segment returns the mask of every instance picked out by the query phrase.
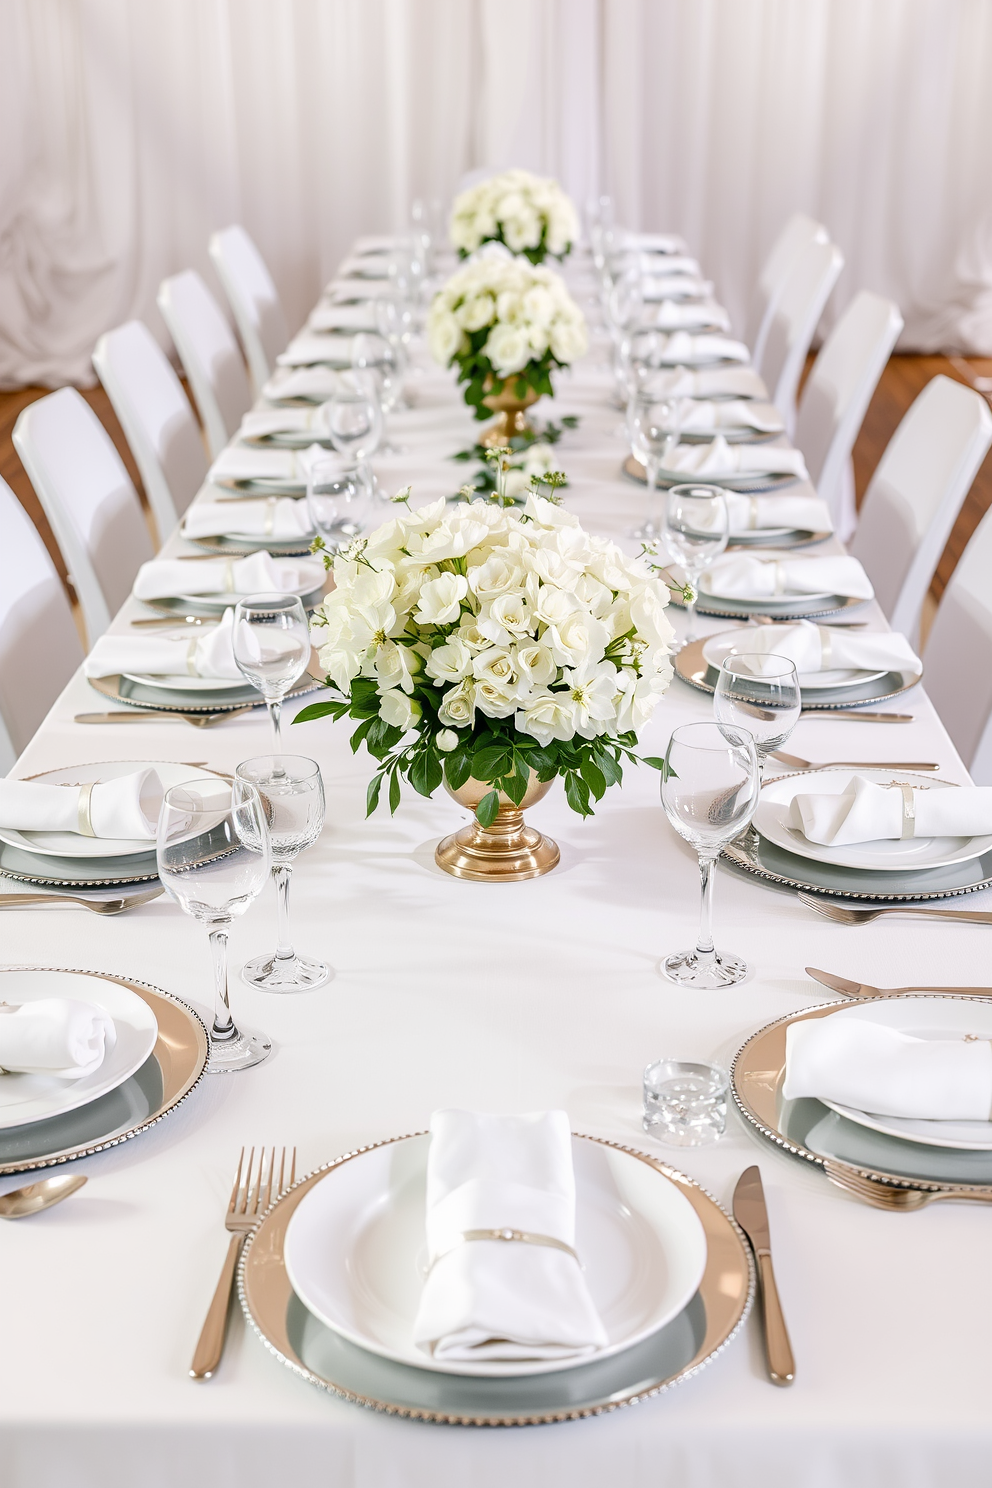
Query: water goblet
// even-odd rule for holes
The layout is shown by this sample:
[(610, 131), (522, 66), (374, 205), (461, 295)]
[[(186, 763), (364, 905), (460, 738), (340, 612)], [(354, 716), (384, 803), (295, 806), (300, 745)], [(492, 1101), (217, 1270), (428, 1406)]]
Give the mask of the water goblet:
[(695, 948), (668, 956), (661, 965), (666, 978), (681, 985), (707, 990), (733, 985), (747, 976), (747, 964), (738, 957), (715, 951), (712, 932), (713, 896), (716, 862), (722, 847), (741, 833), (749, 824), (757, 804), (760, 783), (756, 748), (749, 732), (712, 722), (700, 722), (677, 727), (670, 740), (662, 774), (661, 795), (665, 812), (674, 828), (697, 851), (701, 882), (700, 926)]
[(243, 914), (262, 890), (271, 870), (268, 826), (258, 791), (250, 782), (217, 780), (172, 786), (163, 797), (157, 828), (156, 852), (159, 877), (168, 894), (188, 915), (206, 925), (213, 954), (215, 988), (213, 1021), (209, 1033), (208, 1073), (228, 1073), (246, 1069), (265, 1060), (272, 1048), (267, 1036), (236, 1025), (230, 1010), (227, 964), (228, 929), (233, 919)]
[(370, 492), (366, 481), (361, 478), (358, 467), (347, 463), (341, 456), (314, 460), (309, 468), (307, 483), (307, 506), (312, 526), (323, 540), (327, 551), (333, 554), (367, 528), (370, 521)]
[(318, 764), (308, 758), (296, 756), (261, 756), (242, 762), (236, 769), (236, 778), (257, 789), (267, 823), (271, 849), (272, 875), (278, 895), (278, 944), (274, 954), (257, 956), (246, 963), (241, 972), (244, 982), (265, 991), (286, 992), (309, 990), (325, 984), (333, 974), (326, 963), (296, 954), (292, 945), (289, 920), (289, 893), (294, 859), (317, 841), (323, 826), (325, 806), (323, 784)]
[(281, 754), (281, 706), (285, 696), (306, 670), (311, 651), (308, 621), (301, 599), (296, 595), (260, 594), (241, 599), (234, 612), (233, 643), (235, 661), (244, 676), (263, 696), (273, 725), (275, 752)]
[(786, 658), (773, 654), (743, 652), (727, 656), (721, 665), (714, 693), (714, 716), (719, 723), (730, 725), (737, 730), (744, 728), (753, 735), (759, 763), (759, 776), (763, 774), (764, 762), (770, 752), (781, 747), (789, 738), (801, 714), (801, 691), (795, 665)]
[(701, 575), (726, 548), (729, 538), (729, 512), (726, 494), (721, 487), (698, 484), (682, 484), (671, 487), (667, 499), (663, 541), (671, 557), (685, 572), (692, 596), (687, 608), (687, 626), (683, 646), (694, 642), (698, 585)]
[(364, 378), (350, 374), (342, 377), (335, 395), (325, 406), (328, 431), (332, 443), (337, 450), (359, 465), (368, 460), (378, 446), (382, 432), (382, 417), (377, 397)]
[(659, 471), (678, 443), (680, 407), (677, 399), (654, 399), (638, 391), (628, 405), (627, 430), (633, 454), (645, 468), (647, 487), (645, 519), (642, 525), (630, 534), (636, 539), (653, 539), (661, 536), (663, 525), (658, 508), (657, 482)]

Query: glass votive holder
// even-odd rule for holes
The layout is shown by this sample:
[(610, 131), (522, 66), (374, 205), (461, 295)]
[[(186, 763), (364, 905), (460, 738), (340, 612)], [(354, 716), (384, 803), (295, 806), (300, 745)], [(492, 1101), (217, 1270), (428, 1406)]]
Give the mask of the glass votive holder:
[(664, 1144), (681, 1147), (706, 1145), (717, 1141), (726, 1129), (729, 1074), (720, 1067), (704, 1063), (662, 1059), (647, 1066), (643, 1075), (644, 1129)]

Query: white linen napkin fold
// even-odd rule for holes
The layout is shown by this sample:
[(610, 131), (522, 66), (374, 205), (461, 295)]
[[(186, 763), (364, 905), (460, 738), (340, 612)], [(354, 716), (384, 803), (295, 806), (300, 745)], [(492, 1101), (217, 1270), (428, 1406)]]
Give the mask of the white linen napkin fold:
[[(883, 668), (918, 675), (922, 673), (922, 665), (905, 636), (896, 632), (867, 633), (839, 628), (820, 627), (806, 619), (785, 625), (764, 625), (735, 636), (737, 652), (780, 655), (792, 661), (799, 673), (813, 673), (823, 670), (850, 668), (872, 670)], [(784, 503), (787, 498), (770, 498)]]
[[(682, 433), (715, 433), (723, 429), (753, 429), (761, 433), (778, 433), (784, 431), (784, 423), (777, 409), (770, 403), (750, 399), (736, 398), (717, 401), (696, 398), (690, 395), (679, 397), (679, 422)], [(654, 395), (654, 379), (652, 378), (649, 391)]]
[(304, 540), (313, 534), (305, 498), (273, 497), (264, 500), (224, 501), (214, 503), (196, 502), (188, 509), (184, 518), (181, 535), (190, 540), (211, 536), (227, 536), (278, 541)]
[(92, 829), (84, 834), (102, 838), (154, 840), (163, 790), (158, 772), (149, 768), (95, 784), (89, 789), (76, 785), (55, 785), (40, 781), (0, 778), (0, 826), (18, 830), (78, 832), (83, 821)]
[(318, 365), (278, 371), (263, 387), (263, 396), (272, 403), (279, 403), (293, 399), (306, 399), (314, 403), (322, 403), (332, 398), (340, 387), (339, 373), (329, 367)]
[(988, 1040), (923, 1039), (866, 1019), (834, 1015), (789, 1025), (786, 1037), (786, 1075), (783, 1091), (785, 1099), (820, 1098), (870, 1113), (913, 1119), (989, 1121), (992, 1116), (992, 1046)]
[(729, 445), (723, 435), (717, 434), (710, 443), (678, 445), (665, 460), (665, 469), (703, 479), (708, 475), (736, 475), (789, 474), (798, 479), (809, 479), (801, 450), (771, 445)]
[[(640, 281), (640, 290), (643, 301), (652, 302), (689, 298), (703, 299), (712, 297), (714, 286), (712, 281), (704, 280), (696, 273), (668, 273), (663, 270), (659, 272), (645, 273)], [(656, 260), (658, 264), (665, 260)]]
[(575, 1249), (575, 1188), (568, 1117), (560, 1110), (517, 1116), (494, 1116), (449, 1108), (433, 1113), (428, 1161), (426, 1234), (428, 1262), (437, 1257), (427, 1275), (414, 1326), (416, 1346), (437, 1358), (465, 1361), (568, 1358), (607, 1346), (608, 1339), (588, 1292), (579, 1262), (565, 1250), (525, 1241), (462, 1240), (465, 1231), (505, 1228), (556, 1239)]
[(374, 332), (378, 329), (375, 308), (372, 304), (347, 305), (319, 302), (308, 318), (305, 329), (289, 345), (293, 347), (310, 333), (323, 335), (330, 339), (332, 333), (342, 345), (342, 356), (345, 352), (343, 343), (347, 343), (347, 359), (350, 364), (352, 335), (361, 332)]
[(369, 234), (357, 236), (352, 246), (353, 255), (363, 257), (392, 252), (402, 240), (393, 235), (379, 234)]
[[(244, 558), (188, 559), (156, 559), (141, 565), (132, 590), (137, 599), (151, 600), (189, 595), (283, 593), (322, 587), (323, 569), (319, 560), (273, 558), (269, 553), (263, 551)], [(220, 510), (228, 512), (242, 503), (224, 503)]]
[(122, 635), (107, 633), (99, 638), (84, 663), (85, 674), (91, 678), (121, 673), (203, 677), (238, 681), (242, 676), (233, 655), (233, 626), (234, 610), (229, 608), (224, 613), (218, 626), (188, 635)]
[(665, 298), (660, 295), (647, 295), (644, 297), (652, 302), (644, 310), (644, 324), (660, 332), (667, 332), (699, 330), (705, 327), (716, 327), (722, 332), (730, 332), (730, 318), (726, 309), (711, 299), (698, 301), (687, 301)]
[[(350, 333), (341, 335), (342, 327), (332, 322), (329, 314), (315, 311), (308, 322), (307, 326), (292, 339), (287, 347), (276, 359), (277, 366), (290, 368), (314, 365), (329, 365), (333, 367), (351, 366), (354, 336)], [(375, 325), (369, 323), (373, 318), (366, 309), (357, 330), (375, 330)]]
[(754, 496), (728, 491), (726, 495), (729, 516), (731, 536), (739, 536), (756, 530), (788, 527), (811, 532), (832, 532), (833, 526), (830, 510), (825, 503), (814, 497), (784, 495)]
[(239, 440), (261, 439), (280, 434), (307, 435), (316, 443), (329, 437), (323, 406), (311, 408), (300, 408), (296, 407), (252, 410), (244, 415), (237, 434)]
[(112, 1019), (101, 1006), (73, 999), (49, 998), (0, 1009), (0, 1067), (10, 1074), (25, 1073), (75, 1080), (95, 1072), (116, 1042), (116, 1029)]
[(637, 336), (638, 352), (648, 366), (672, 366), (723, 359), (747, 364), (750, 360), (750, 353), (744, 343), (716, 333), (695, 335), (686, 330), (676, 330), (667, 335), (660, 330), (641, 333)]
[(324, 288), (323, 295), (333, 303), (354, 303), (364, 301), (399, 297), (395, 284), (392, 280), (382, 281), (336, 277)]
[(796, 794), (789, 807), (789, 825), (804, 834), (808, 840), (827, 847), (893, 839), (943, 837), (968, 837), (992, 834), (992, 787), (965, 787), (941, 789), (917, 789), (905, 782), (888, 787), (854, 774), (845, 781), (837, 794), (824, 792)]
[(656, 369), (651, 373), (647, 386), (652, 396), (697, 399), (724, 397), (768, 401), (768, 391), (763, 381), (752, 367), (712, 367), (695, 370), (682, 366), (670, 368)]
[(265, 481), (275, 485), (291, 483), (305, 484), (314, 462), (327, 458), (327, 450), (317, 442), (302, 450), (259, 448), (236, 444), (228, 445), (213, 463), (208, 472), (208, 481)]
[(343, 260), (338, 269), (336, 278), (345, 280), (360, 279), (383, 280), (389, 278), (391, 265), (388, 255), (353, 255)]
[(619, 245), (623, 248), (673, 255), (682, 254), (686, 251), (686, 242), (682, 237), (672, 234), (645, 232), (622, 231), (618, 236)]
[(627, 250), (624, 254), (624, 266), (628, 272), (632, 270), (643, 277), (671, 277), (677, 275), (701, 279), (701, 267), (698, 260), (685, 254), (670, 254), (649, 250)]
[(709, 594), (722, 597), (762, 599), (782, 596), (823, 593), (867, 600), (873, 597), (873, 589), (866, 573), (859, 561), (846, 555), (787, 558), (734, 553), (721, 555), (701, 577), (700, 588)]

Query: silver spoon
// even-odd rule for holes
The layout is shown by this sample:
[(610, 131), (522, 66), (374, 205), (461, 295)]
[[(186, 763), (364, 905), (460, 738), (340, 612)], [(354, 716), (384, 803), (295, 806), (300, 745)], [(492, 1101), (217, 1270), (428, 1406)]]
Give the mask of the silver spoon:
[(16, 1219), (33, 1215), (53, 1206), (79, 1190), (88, 1180), (84, 1174), (51, 1177), (12, 1191), (0, 1197), (0, 1218)]

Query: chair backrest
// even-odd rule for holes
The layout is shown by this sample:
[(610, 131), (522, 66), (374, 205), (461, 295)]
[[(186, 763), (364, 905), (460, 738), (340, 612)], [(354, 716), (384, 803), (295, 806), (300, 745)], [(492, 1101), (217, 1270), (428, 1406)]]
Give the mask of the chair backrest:
[(241, 225), (233, 225), (212, 235), (209, 242), (209, 252), (230, 304), (246, 356), (255, 395), (259, 396), (272, 371), (276, 356), (285, 349), (288, 339), (287, 324), (277, 289), (261, 254), (251, 238)]
[(59, 544), (80, 603), (90, 646), (103, 633), (115, 612), (126, 599), (139, 566), (153, 555), (154, 549), (135, 488), (107, 432), (78, 391), (67, 386), (31, 404), (19, 414), (12, 438)]
[(788, 219), (774, 243), (760, 273), (754, 290), (744, 337), (746, 344), (751, 348), (753, 365), (759, 369), (763, 358), (769, 326), (786, 278), (794, 260), (807, 245), (812, 242), (825, 243), (829, 241), (829, 234), (824, 226), (805, 214), (798, 211)]
[(870, 575), (878, 602), (894, 630), (901, 631), (916, 645), (923, 601), (958, 512), (992, 440), (992, 411), (983, 396), (962, 384), (941, 375), (931, 380), (910, 407), (889, 443), (866, 492), (851, 549)]
[(820, 496), (830, 507), (836, 528), (843, 540), (855, 529), (850, 513), (841, 512), (841, 501), (846, 467), (874, 390), (904, 322), (896, 304), (868, 291), (860, 291), (846, 308), (820, 350), (801, 396), (796, 425), (795, 441), (803, 453), (809, 474)]
[(757, 369), (767, 385), (772, 400), (782, 416), (790, 438), (794, 432), (796, 413), (796, 394), (808, 351), (827, 300), (843, 267), (843, 254), (833, 243), (811, 242), (802, 247), (788, 271), (770, 320), (762, 361)]
[(189, 270), (163, 281), (158, 294), (158, 305), (174, 341), (193, 393), (212, 458), (216, 458), (236, 431), (251, 401), (246, 371), (236, 339), (220, 308), (199, 274)]
[(135, 319), (100, 337), (92, 361), (117, 415), (137, 463), (156, 524), (160, 543), (166, 540), (202, 483), (207, 469), (203, 440), (189, 401), (174, 370), (150, 331), (143, 323)]
[(49, 709), (83, 659), (83, 650), (64, 588), (39, 533), (5, 481), (0, 478), (0, 774), (7, 774), (38, 728)]
[(927, 690), (955, 746), (977, 784), (992, 785), (992, 511), (988, 511), (973, 534), (943, 594), (929, 636), (924, 657)]

